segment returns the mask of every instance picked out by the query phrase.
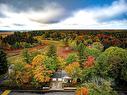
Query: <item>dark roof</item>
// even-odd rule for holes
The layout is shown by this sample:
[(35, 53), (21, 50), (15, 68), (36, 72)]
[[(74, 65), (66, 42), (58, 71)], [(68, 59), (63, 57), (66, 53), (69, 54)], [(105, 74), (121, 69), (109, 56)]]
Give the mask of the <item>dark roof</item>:
[(59, 71), (58, 71), (54, 73), (52, 78), (62, 78), (66, 76), (68, 76), (68, 74), (63, 70)]

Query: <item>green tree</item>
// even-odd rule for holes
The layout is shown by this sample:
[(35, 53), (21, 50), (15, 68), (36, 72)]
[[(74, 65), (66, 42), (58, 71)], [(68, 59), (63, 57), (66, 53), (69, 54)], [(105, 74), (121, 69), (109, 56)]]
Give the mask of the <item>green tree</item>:
[(24, 43), (23, 47), (26, 48), (30, 48), (32, 45), (30, 43), (24, 42)]
[(87, 47), (86, 46), (85, 51), (86, 56), (92, 56), (96, 58), (101, 54), (101, 51), (95, 48), (91, 48)]
[(104, 47), (100, 42), (94, 42), (92, 45), (92, 47), (97, 49), (101, 51), (103, 51)]
[(48, 57), (52, 57), (56, 58), (57, 56), (56, 50), (57, 50), (55, 45), (51, 44), (48, 49), (47, 55)]
[(6, 73), (8, 69), (7, 62), (6, 54), (1, 48), (0, 51), (0, 75), (3, 74), (5, 74)]
[(47, 56), (48, 56), (44, 62), (44, 63), (47, 65), (45, 66), (51, 70), (56, 70), (58, 67), (58, 62), (56, 50), (57, 50), (55, 45), (51, 44), (48, 49)]
[(32, 59), (31, 60), (30, 52), (29, 54), (28, 49), (24, 49), (23, 52), (23, 57), (25, 62), (30, 64)]
[(76, 53), (72, 53), (70, 54), (69, 54), (66, 60), (66, 63), (69, 64), (73, 62), (78, 62), (78, 55)]
[(21, 43), (17, 42), (13, 45), (13, 48), (17, 48), (16, 49), (20, 48), (20, 44)]
[(78, 50), (79, 62), (81, 66), (84, 61), (85, 59), (85, 54), (84, 53), (85, 49), (85, 45), (82, 43), (81, 42), (78, 46)]
[(115, 91), (113, 89), (111, 86), (111, 84), (112, 80), (110, 79), (106, 80), (100, 77), (92, 77), (91, 80), (89, 80), (82, 84), (84, 88), (85, 87), (89, 89), (89, 95), (117, 95), (119, 94)]
[(97, 62), (98, 70), (99, 74), (103, 76), (104, 77), (108, 76), (113, 78), (117, 80), (126, 80), (127, 82), (127, 54), (126, 50), (121, 48), (115, 47), (111, 47), (107, 49), (97, 58)]
[(46, 69), (47, 67), (50, 71), (51, 70), (55, 71), (57, 69), (58, 65), (58, 60), (55, 58), (50, 57), (46, 57), (44, 61), (45, 66), (46, 64)]

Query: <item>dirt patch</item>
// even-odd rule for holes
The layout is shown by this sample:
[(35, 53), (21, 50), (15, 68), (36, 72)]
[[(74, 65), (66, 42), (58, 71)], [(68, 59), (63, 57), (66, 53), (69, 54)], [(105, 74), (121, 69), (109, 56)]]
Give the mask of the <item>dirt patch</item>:
[[(6, 52), (8, 56), (14, 56), (18, 55), (22, 52), (23, 48), (19, 48), (21, 49), (16, 49), (8, 50), (4, 51)], [(45, 47), (47, 45), (39, 45), (34, 47), (28, 48), (27, 48), (29, 52), (33, 52)]]
[(58, 47), (57, 51), (57, 55), (65, 59), (67, 58), (69, 54), (75, 52), (74, 50), (73, 50), (69, 47)]

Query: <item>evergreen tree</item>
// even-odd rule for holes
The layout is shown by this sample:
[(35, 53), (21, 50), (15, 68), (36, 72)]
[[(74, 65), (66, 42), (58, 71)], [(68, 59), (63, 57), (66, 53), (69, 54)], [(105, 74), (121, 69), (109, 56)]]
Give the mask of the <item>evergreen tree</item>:
[(55, 45), (51, 44), (48, 49), (47, 56), (48, 56), (46, 60), (44, 62), (49, 69), (52, 70), (57, 70), (59, 68), (58, 63), (57, 52), (56, 54), (57, 49)]
[(28, 49), (24, 49), (23, 52), (23, 57), (25, 62), (30, 64), (31, 62), (31, 57), (28, 51)]
[(85, 45), (82, 43), (81, 42), (78, 46), (78, 50), (79, 62), (81, 66), (84, 61), (85, 59), (84, 50), (85, 52)]
[(53, 58), (57, 57), (57, 55), (56, 50), (57, 50), (55, 45), (52, 44), (51, 46), (50, 44), (47, 54), (48, 57), (55, 57)]
[(7, 62), (6, 54), (1, 48), (0, 50), (0, 75), (5, 74), (6, 73), (8, 69)]

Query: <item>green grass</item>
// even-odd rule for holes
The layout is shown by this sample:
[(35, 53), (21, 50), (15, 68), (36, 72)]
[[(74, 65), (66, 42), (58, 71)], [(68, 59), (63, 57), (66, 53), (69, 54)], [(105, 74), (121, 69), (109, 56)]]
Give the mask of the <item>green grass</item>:
[[(23, 61), (22, 51), (24, 50), (21, 50), (21, 51), (17, 53), (18, 52), (14, 53), (15, 52), (8, 54), (6, 55), (9, 55), (7, 58), (9, 64), (21, 63), (25, 61)], [(44, 47), (36, 50), (37, 51), (30, 52), (32, 53), (45, 54), (46, 53), (48, 49), (48, 45)], [(58, 47), (64, 46), (63, 42), (62, 41), (58, 41), (48, 40), (49, 45), (52, 44), (56, 45)], [(43, 41), (45, 41), (44, 39)], [(47, 41), (47, 40), (46, 39), (46, 41)], [(36, 48), (36, 47), (35, 46), (35, 48)]]
[(19, 63), (23, 62), (23, 58), (21, 54), (20, 55), (12, 56), (7, 58), (9, 64), (11, 63), (15, 63), (13, 64), (18, 63)]
[[(8, 56), (7, 59), (9, 64), (21, 63), (24, 62), (23, 59), (22, 51), (24, 50), (20, 51), (22, 52), (18, 52), (20, 53), (16, 55)], [(46, 50), (47, 52), (48, 46), (45, 47), (40, 49), (39, 49), (35, 51), (31, 52), (32, 53), (45, 54)], [(9, 53), (9, 55), (10, 55), (10, 54)]]

